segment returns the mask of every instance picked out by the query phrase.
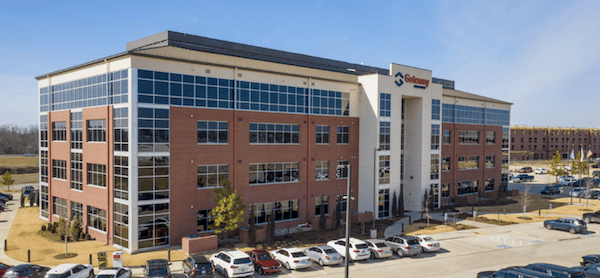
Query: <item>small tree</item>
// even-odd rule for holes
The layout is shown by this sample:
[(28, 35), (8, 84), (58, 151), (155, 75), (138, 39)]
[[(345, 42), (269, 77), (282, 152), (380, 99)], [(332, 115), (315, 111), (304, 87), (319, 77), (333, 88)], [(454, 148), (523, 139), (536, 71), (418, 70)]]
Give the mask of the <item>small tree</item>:
[(426, 189), (424, 193), (423, 204), (427, 221), (427, 227), (431, 226), (430, 225), (430, 219), (429, 208), (431, 204), (431, 197), (429, 193), (428, 195), (428, 190)]
[(403, 217), (404, 215), (404, 194), (403, 185), (401, 185), (400, 194), (399, 193), (398, 203), (398, 207), (399, 213), (398, 211), (399, 216)]
[(334, 231), (339, 229), (341, 220), (342, 218), (342, 212), (341, 197), (340, 195), (337, 199), (336, 197), (336, 207), (334, 223), (333, 225)]
[(555, 154), (553, 155), (552, 160), (550, 163), (550, 168), (548, 172), (550, 176), (551, 175), (555, 177), (555, 181), (557, 181), (558, 177), (565, 175), (567, 174), (564, 170), (564, 165), (562, 161), (562, 157), (559, 151), (557, 150)]
[(267, 234), (268, 244), (270, 245), (274, 242), (275, 236), (275, 207), (273, 204), (270, 216), (268, 216), (267, 230)]
[(2, 177), (2, 183), (7, 186), (7, 190), (10, 190), (10, 185), (14, 184), (15, 181), (12, 178), (11, 173), (7, 170)]
[(319, 230), (323, 231), (326, 230), (326, 221), (325, 202), (324, 197), (325, 196), (321, 195), (320, 210), (319, 229)]
[(252, 246), (253, 245), (256, 243), (256, 231), (255, 218), (254, 205), (250, 205), (250, 211), (249, 222), (250, 220), (249, 226), (249, 230), (248, 232), (249, 242)]
[(69, 232), (71, 227), (71, 223), (66, 219), (61, 216), (58, 222), (58, 226), (56, 232), (64, 239), (65, 243), (65, 256), (69, 255), (68, 254), (68, 245), (67, 247), (68, 242)]
[(392, 215), (393, 217), (397, 217), (398, 215), (398, 208), (396, 192), (394, 190), (392, 200)]
[(523, 218), (525, 219), (525, 211), (527, 211), (527, 206), (532, 202), (533, 198), (533, 197), (530, 192), (531, 188), (531, 185), (526, 185), (525, 184), (523, 193), (519, 196), (519, 200), (525, 209), (524, 210)]
[(237, 194), (237, 190), (234, 190), (229, 180), (222, 180), (219, 186), (214, 191), (213, 201), (217, 204), (215, 208), (211, 210), (209, 214), (214, 218), (214, 224), (210, 227), (218, 234), (225, 232), (225, 237), (227, 237), (227, 232), (237, 229), (239, 224), (244, 220), (244, 214), (246, 207), (242, 202), (242, 196)]
[(81, 219), (77, 216), (71, 225), (70, 233), (71, 237), (74, 241), (78, 241), (83, 230), (82, 225)]
[[(589, 170), (588, 163), (587, 161), (583, 161), (582, 157), (581, 152), (577, 152), (575, 158), (572, 163), (573, 167), (572, 171), (574, 175), (577, 174), (579, 179), (580, 187), (582, 187), (582, 175), (586, 175), (589, 174)], [(581, 198), (583, 194), (579, 194), (580, 200), (581, 203)], [(588, 189), (589, 190), (590, 189), (586, 187), (586, 189)], [(571, 204), (572, 202), (572, 197), (571, 199)]]

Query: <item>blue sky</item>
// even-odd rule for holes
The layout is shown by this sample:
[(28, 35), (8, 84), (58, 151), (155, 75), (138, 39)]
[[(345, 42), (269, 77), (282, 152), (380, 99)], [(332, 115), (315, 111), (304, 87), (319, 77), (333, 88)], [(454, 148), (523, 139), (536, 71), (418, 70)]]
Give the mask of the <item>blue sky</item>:
[(392, 62), (432, 70), (435, 77), (454, 80), (456, 89), (513, 103), (510, 124), (523, 124), (531, 126), (551, 126), (600, 127), (597, 110), (600, 99), (600, 1), (300, 1), (293, 3), (286, 1), (138, 1), (84, 1), (74, 2), (48, 1), (4, 1), (0, 11), (0, 124), (27, 125), (37, 123), (37, 82), (33, 77), (124, 51), (127, 42), (167, 30), (177, 31), (224, 40), (385, 68)]

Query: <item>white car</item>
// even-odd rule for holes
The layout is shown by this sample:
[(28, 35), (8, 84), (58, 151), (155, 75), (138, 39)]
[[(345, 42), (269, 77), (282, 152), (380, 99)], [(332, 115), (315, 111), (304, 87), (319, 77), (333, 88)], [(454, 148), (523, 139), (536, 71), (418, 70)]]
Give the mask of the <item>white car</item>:
[(232, 251), (222, 251), (218, 253), (212, 255), (209, 259), (216, 271), (220, 272), (220, 273), (226, 277), (246, 277), (250, 276), (254, 274), (254, 265), (250, 258), (247, 254), (243, 252), (238, 250)]
[(575, 187), (577, 188), (572, 188), (572, 191), (569, 191), (568, 195), (571, 197), (577, 197), (582, 196), (586, 194), (586, 189), (579, 188)]
[[(350, 260), (364, 260), (370, 258), (370, 253), (368, 245), (364, 241), (354, 238), (349, 238), (350, 243), (349, 248)], [(339, 253), (343, 256), (345, 255), (346, 246), (345, 245), (347, 239), (343, 238), (342, 239), (334, 240), (328, 242), (327, 245), (332, 247)]]
[(66, 277), (71, 278), (94, 278), (94, 269), (92, 265), (86, 264), (82, 264), (69, 263), (65, 264), (62, 264), (55, 267), (48, 271), (44, 277), (47, 278), (62, 278)]
[(534, 170), (535, 174), (548, 174), (548, 170), (545, 168), (538, 168)]
[(101, 270), (96, 277), (97, 278), (130, 278), (132, 277), (132, 273), (130, 268), (106, 268), (102, 270)]
[(369, 247), (371, 254), (370, 254), (372, 259), (379, 258), (385, 258), (389, 257), (393, 255), (393, 251), (391, 247), (383, 240), (379, 239), (367, 239), (369, 240), (365, 240), (365, 241)]
[(416, 237), (418, 242), (421, 246), (423, 252), (435, 252), (439, 250), (440, 250), (440, 244), (439, 242), (428, 235), (416, 235), (413, 237)]
[(316, 262), (321, 266), (326, 265), (333, 265), (338, 264), (343, 262), (342, 256), (334, 249), (330, 246), (326, 245), (321, 245), (319, 246), (315, 246), (304, 249), (305, 252), (310, 259)]
[(298, 269), (307, 268), (311, 266), (311, 260), (304, 251), (298, 248), (284, 248), (270, 252), (272, 256), (289, 270), (294, 269)]
[(571, 177), (566, 177), (561, 180), (560, 180), (559, 184), (562, 186), (571, 186), (573, 182), (575, 182), (576, 179)]

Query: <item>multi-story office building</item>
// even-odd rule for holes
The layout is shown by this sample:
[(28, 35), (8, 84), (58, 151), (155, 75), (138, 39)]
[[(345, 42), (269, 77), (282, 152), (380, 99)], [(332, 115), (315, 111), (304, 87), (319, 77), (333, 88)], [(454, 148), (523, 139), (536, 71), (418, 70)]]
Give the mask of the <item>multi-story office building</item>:
[(578, 152), (582, 149), (587, 157), (588, 150), (592, 150), (592, 158), (597, 158), (597, 153), (600, 152), (600, 129), (596, 128), (554, 127), (533, 127), (522, 125), (515, 125), (511, 127), (511, 160), (517, 161), (528, 160), (550, 160), (555, 153), (559, 151), (564, 159), (568, 158), (572, 150)]
[(432, 78), (432, 71), (394, 64), (388, 69), (372, 67), (172, 32), (163, 32), (128, 44), (125, 52), (37, 77), (40, 96), (40, 164), (41, 218), (54, 222), (61, 216), (81, 216), (87, 231), (98, 240), (130, 252), (180, 244), (182, 237), (206, 232), (210, 229), (213, 189), (224, 179), (230, 180), (246, 205), (254, 207), (256, 224), (265, 224), (275, 207), (276, 228), (293, 227), (303, 223), (317, 223), (320, 213), (320, 203), (325, 203), (325, 213), (334, 214), (336, 201), (346, 203), (346, 180), (351, 179), (352, 211), (371, 212), (378, 218), (390, 217), (392, 195), (404, 190), (405, 210), (422, 210), (425, 192), (433, 192), (434, 206), (476, 198), (495, 197), (500, 191), (504, 162), (498, 163), (508, 152), (509, 103), (454, 90), (454, 81)]

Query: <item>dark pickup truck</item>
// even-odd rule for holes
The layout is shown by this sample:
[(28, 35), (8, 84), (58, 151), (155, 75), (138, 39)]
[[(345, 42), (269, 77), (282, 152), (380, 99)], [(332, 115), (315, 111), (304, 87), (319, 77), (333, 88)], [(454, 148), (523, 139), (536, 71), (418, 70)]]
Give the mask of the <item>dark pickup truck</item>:
[(523, 174), (519, 174), (513, 178), (513, 182), (523, 182), (532, 181), (534, 180), (534, 176), (533, 175)]
[(582, 218), (586, 223), (597, 222), (595, 223), (600, 223), (600, 211), (595, 211), (597, 212), (585, 213), (583, 214)]

